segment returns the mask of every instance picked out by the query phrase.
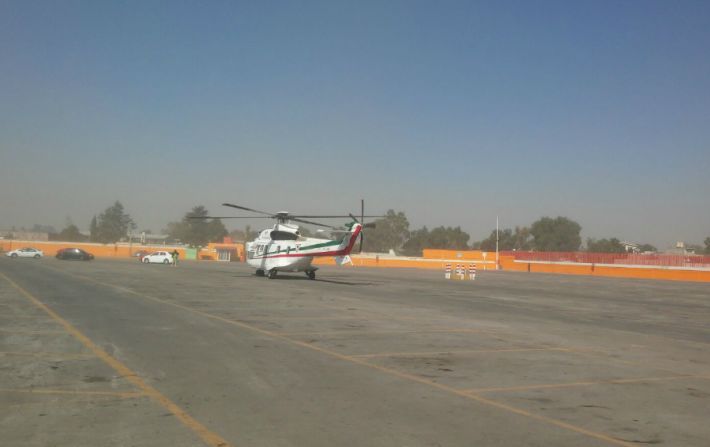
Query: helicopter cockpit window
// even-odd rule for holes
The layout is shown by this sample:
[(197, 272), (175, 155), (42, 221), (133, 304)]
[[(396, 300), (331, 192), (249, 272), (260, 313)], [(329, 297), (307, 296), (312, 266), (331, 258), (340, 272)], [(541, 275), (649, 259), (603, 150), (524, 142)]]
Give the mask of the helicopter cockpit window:
[(271, 239), (274, 240), (297, 240), (298, 236), (294, 233), (282, 231), (272, 231), (271, 234)]

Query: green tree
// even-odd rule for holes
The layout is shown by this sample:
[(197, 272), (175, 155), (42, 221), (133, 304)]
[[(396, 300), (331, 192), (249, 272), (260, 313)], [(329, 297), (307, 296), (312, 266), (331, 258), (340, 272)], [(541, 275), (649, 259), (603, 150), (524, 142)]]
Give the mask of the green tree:
[(118, 241), (127, 236), (129, 229), (135, 229), (136, 226), (129, 214), (125, 213), (123, 206), (118, 200), (113, 205), (109, 207), (98, 216), (95, 229), (95, 234), (94, 241), (102, 243), (113, 243)]
[(407, 241), (402, 245), (402, 253), (408, 256), (421, 256), (424, 248), (434, 248), (430, 246), (429, 231), (425, 225), (423, 228), (411, 232)]
[(376, 228), (368, 229), (364, 239), (363, 250), (370, 252), (387, 252), (391, 249), (398, 251), (409, 237), (409, 223), (404, 213), (395, 211), (391, 209), (386, 212), (386, 217), (375, 220)]
[(96, 216), (95, 216), (91, 218), (91, 222), (89, 225), (89, 240), (92, 242), (96, 242), (96, 239), (98, 235), (98, 224), (96, 220)]
[(91, 221), (90, 226), (90, 241), (95, 242), (97, 241), (98, 231), (97, 217), (94, 215)]
[(626, 251), (624, 246), (619, 239), (615, 238), (605, 239), (600, 239), (596, 240), (588, 237), (587, 242), (587, 252), (606, 253), (622, 253)]
[(54, 236), (58, 241), (73, 242), (81, 242), (86, 240), (85, 236), (81, 234), (77, 226), (70, 223), (61, 231)]
[(533, 248), (540, 251), (577, 251), (581, 244), (581, 227), (577, 222), (565, 217), (560, 216), (556, 218), (544, 217), (531, 224), (530, 233), (533, 238)]
[[(527, 227), (515, 227), (515, 230), (507, 229), (500, 230), (498, 235), (499, 241), (499, 251), (520, 250), (530, 250), (532, 247), (532, 241), (530, 231)], [(477, 244), (477, 248), (484, 251), (495, 251), (496, 245), (496, 230), (492, 230), (490, 236)]]
[(638, 248), (641, 253), (652, 252), (656, 252), (658, 251), (656, 247), (650, 244), (646, 243), (645, 244), (641, 244)]
[(250, 225), (246, 225), (245, 230), (245, 237), (247, 241), (251, 241), (257, 238), (259, 234), (259, 231), (257, 230), (252, 229)]
[(469, 234), (461, 230), (461, 227), (448, 227), (440, 226), (429, 231), (426, 226), (421, 229), (412, 231), (407, 240), (402, 246), (402, 253), (411, 256), (420, 256), (424, 248), (460, 250), (468, 249)]
[(710, 237), (708, 237), (704, 240), (705, 248), (705, 254), (710, 254)]
[(209, 214), (207, 209), (201, 205), (193, 207), (191, 211), (187, 212), (180, 222), (172, 222), (168, 224), (167, 232), (171, 240), (182, 242), (194, 247), (204, 246), (211, 242), (217, 242), (222, 240), (228, 233), (221, 220), (208, 218)]
[(445, 227), (441, 226), (431, 230), (428, 242), (428, 248), (442, 249), (463, 250), (468, 248), (468, 242), (470, 238), (469, 234), (461, 230), (461, 227)]

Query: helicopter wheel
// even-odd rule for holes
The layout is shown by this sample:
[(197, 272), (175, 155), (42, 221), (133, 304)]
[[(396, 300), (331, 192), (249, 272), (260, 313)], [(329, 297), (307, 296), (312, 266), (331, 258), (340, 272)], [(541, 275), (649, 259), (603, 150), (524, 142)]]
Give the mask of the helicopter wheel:
[(257, 277), (258, 276), (261, 277), (265, 276), (265, 274), (264, 270), (260, 269), (257, 269), (255, 273)]
[(314, 280), (316, 275), (315, 276), (315, 271), (307, 271), (305, 272), (307, 276), (310, 280)]
[(275, 269), (271, 269), (268, 274), (268, 278), (270, 279), (274, 279), (277, 275), (277, 270)]

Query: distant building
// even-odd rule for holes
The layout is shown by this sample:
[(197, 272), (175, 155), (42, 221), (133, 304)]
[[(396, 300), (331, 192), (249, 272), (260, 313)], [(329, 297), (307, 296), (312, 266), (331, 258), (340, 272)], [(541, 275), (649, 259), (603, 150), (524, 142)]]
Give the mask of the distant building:
[(168, 242), (169, 235), (153, 234), (143, 232), (136, 235), (131, 235), (127, 238), (127, 242), (140, 244), (147, 245), (164, 245)]
[(0, 237), (11, 240), (36, 241), (49, 241), (49, 233), (45, 232), (37, 232), (21, 230), (0, 230)]
[(690, 247), (683, 241), (677, 241), (674, 248), (668, 249), (663, 252), (667, 254), (684, 255), (692, 255), (696, 254), (695, 247)]

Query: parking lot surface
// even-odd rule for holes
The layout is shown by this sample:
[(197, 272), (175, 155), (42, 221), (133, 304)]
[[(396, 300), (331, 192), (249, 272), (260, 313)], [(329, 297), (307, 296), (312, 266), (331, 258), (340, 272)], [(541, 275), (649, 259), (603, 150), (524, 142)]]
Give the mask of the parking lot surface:
[(319, 269), (317, 281), (286, 273), (272, 280), (254, 276), (252, 270), (238, 263), (182, 262), (177, 266), (145, 265), (133, 260), (97, 260), (89, 262), (1, 258), (0, 263), (0, 444), (10, 446), (384, 446), (708, 446), (710, 435), (710, 286), (703, 284), (480, 271), (476, 281), (445, 281), (442, 272), (334, 267)]

